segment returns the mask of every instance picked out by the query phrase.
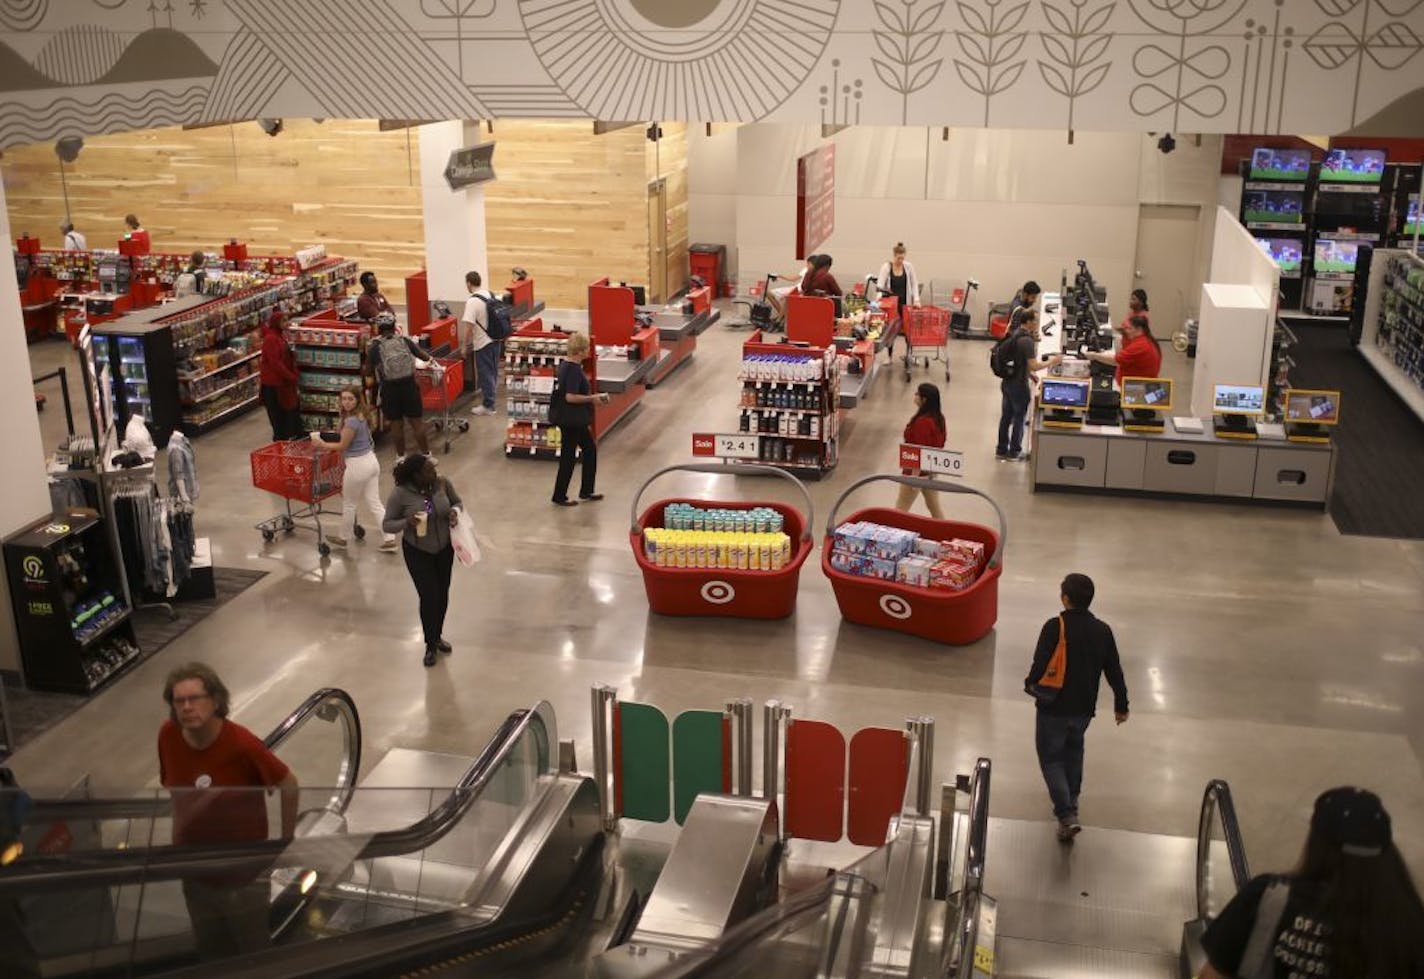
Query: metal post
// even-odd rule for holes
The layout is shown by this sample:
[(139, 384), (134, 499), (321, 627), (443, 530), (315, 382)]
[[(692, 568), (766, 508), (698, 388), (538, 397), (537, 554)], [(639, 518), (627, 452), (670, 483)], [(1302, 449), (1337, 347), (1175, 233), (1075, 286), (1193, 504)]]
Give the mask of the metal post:
[(781, 744), (781, 722), (790, 718), (791, 708), (776, 700), (766, 701), (764, 709), (763, 766), (763, 797), (772, 801), (776, 800), (779, 786), (782, 749)]
[(748, 798), (752, 796), (753, 720), (753, 704), (749, 697), (726, 701), (726, 712), (733, 718), (735, 730), (734, 741), (735, 775), (733, 793)]
[(616, 823), (611, 808), (609, 785), (609, 741), (608, 718), (609, 706), (616, 703), (616, 689), (603, 684), (595, 684), (591, 690), (592, 730), (594, 775), (598, 796), (600, 819), (605, 830), (611, 831)]
[(934, 760), (935, 720), (929, 716), (923, 716), (919, 718), (921, 742), (919, 757), (920, 766), (917, 776), (916, 807), (917, 813), (922, 816), (930, 816), (933, 786)]

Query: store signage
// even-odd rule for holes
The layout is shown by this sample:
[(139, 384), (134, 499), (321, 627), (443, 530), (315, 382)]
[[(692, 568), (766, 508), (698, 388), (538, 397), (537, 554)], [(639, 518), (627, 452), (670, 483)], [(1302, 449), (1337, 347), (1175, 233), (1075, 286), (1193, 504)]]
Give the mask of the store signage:
[(452, 190), (459, 190), (475, 184), (495, 179), (492, 161), (495, 143), (489, 142), (470, 147), (452, 151), (443, 174)]
[(705, 457), (735, 459), (760, 459), (760, 436), (753, 434), (709, 434), (699, 433), (693, 435), (692, 454), (696, 457)]
[(901, 443), (899, 455), (901, 468), (958, 477), (964, 476), (964, 460), (962, 452)]
[(35, 555), (26, 555), (22, 561), (22, 571), (24, 582), (29, 585), (45, 583), (45, 566), (42, 558)]
[(834, 231), (835, 159), (835, 143), (828, 143), (797, 159), (797, 198), (796, 257), (803, 259), (823, 244)]

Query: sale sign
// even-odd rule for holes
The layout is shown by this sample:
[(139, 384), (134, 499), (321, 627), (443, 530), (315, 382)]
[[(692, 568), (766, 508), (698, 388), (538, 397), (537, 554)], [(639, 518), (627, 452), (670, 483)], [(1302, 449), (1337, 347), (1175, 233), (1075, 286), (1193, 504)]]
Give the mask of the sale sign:
[(760, 435), (744, 433), (732, 434), (712, 434), (698, 433), (693, 435), (692, 452), (693, 456), (733, 459), (760, 459)]
[(900, 444), (899, 455), (901, 468), (918, 472), (932, 473), (960, 477), (964, 476), (963, 465), (963, 452), (909, 444)]

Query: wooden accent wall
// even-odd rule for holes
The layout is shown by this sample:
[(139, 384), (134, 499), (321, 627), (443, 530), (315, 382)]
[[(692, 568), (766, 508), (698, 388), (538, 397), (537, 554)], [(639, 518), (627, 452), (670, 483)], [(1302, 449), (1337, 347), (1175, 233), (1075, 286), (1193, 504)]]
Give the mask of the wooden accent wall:
[(685, 287), (689, 272), (688, 248), (689, 244), (688, 163), (688, 136), (686, 123), (661, 123), (663, 135), (658, 145), (648, 142), (649, 181), (665, 177), (667, 184), (667, 279), (669, 296)]

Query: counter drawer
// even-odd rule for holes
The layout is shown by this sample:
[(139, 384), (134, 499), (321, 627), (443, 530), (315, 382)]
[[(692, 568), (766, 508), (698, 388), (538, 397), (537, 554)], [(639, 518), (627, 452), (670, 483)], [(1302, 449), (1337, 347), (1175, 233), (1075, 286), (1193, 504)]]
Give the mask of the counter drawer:
[(1315, 449), (1263, 448), (1258, 450), (1255, 472), (1254, 497), (1261, 499), (1326, 503), (1333, 452)]
[(1105, 484), (1107, 488), (1139, 490), (1143, 490), (1147, 440), (1139, 438), (1124, 438), (1107, 439), (1108, 449)]
[(1216, 491), (1217, 463), (1217, 445), (1190, 442), (1154, 442), (1146, 446), (1144, 465), (1143, 488), (1149, 491), (1201, 495), (1213, 495)]
[(1035, 483), (1041, 485), (1055, 485), (1104, 488), (1108, 451), (1107, 440), (1097, 437), (1050, 434), (1040, 430), (1032, 447), (1032, 459), (1035, 470)]

